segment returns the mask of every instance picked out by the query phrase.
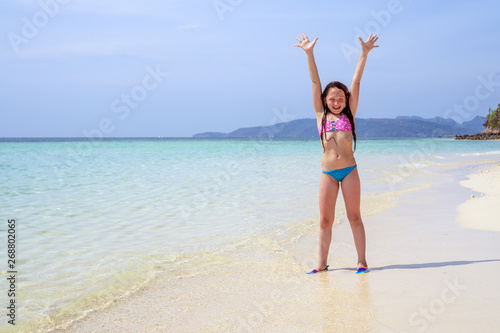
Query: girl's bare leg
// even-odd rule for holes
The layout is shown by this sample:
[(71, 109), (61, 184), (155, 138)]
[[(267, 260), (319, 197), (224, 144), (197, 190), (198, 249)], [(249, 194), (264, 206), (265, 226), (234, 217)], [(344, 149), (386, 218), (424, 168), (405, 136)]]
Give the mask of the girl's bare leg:
[(322, 173), (320, 181), (319, 199), (320, 217), (319, 246), (319, 258), (317, 270), (324, 270), (327, 264), (328, 255), (332, 234), (332, 226), (334, 221), (336, 200), (337, 200), (339, 189), (339, 182), (334, 179), (329, 175)]
[(341, 184), (343, 197), (345, 202), (347, 216), (350, 223), (358, 256), (358, 267), (367, 267), (366, 256), (366, 240), (365, 231), (360, 212), (360, 178), (356, 167), (351, 173), (344, 178)]

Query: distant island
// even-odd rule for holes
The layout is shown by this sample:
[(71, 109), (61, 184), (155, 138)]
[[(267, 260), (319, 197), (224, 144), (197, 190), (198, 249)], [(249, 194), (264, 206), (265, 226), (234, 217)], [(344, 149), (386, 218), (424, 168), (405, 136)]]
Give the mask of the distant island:
[(470, 135), (464, 134), (466, 135), (457, 135), (455, 139), (463, 140), (461, 139), (474, 140), (500, 140), (500, 105), (499, 103), (496, 110), (489, 108), (489, 112), (485, 119), (483, 125), (485, 128), (481, 133)]
[[(447, 119), (439, 117), (427, 119), (416, 116), (400, 116), (392, 119), (386, 118), (356, 118), (356, 134), (358, 138), (385, 138), (408, 137), (454, 137), (458, 135), (462, 136), (477, 133), (483, 130), (483, 117), (477, 116), (472, 120), (459, 124), (452, 119)], [(306, 118), (268, 126), (262, 126), (243, 128), (238, 129), (229, 133), (211, 132), (206, 132), (193, 135), (196, 138), (318, 138), (318, 131), (316, 125), (316, 119)]]

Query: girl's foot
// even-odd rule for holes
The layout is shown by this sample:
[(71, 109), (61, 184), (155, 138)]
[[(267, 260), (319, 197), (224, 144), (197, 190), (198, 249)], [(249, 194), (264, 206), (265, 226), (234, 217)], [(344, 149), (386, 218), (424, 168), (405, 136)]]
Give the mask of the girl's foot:
[(329, 271), (328, 270), (329, 265), (325, 265), (327, 266), (323, 269), (315, 269), (308, 273), (306, 274), (314, 274), (325, 271)]
[(357, 269), (356, 274), (368, 273), (369, 271), (369, 270), (366, 264), (365, 265), (359, 264)]

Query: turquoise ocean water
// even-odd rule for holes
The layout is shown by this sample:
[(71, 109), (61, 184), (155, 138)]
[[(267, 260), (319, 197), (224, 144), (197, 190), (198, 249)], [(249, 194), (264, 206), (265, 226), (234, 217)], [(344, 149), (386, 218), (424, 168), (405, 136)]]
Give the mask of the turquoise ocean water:
[[(149, 283), (160, 274), (177, 274), (200, 261), (207, 251), (216, 251), (243, 237), (253, 237), (273, 229), (287, 230), (288, 226), (318, 218), (317, 202), (322, 148), (318, 140), (108, 139), (100, 141), (61, 139), (0, 139), (1, 235), (2, 276), (7, 276), (7, 219), (16, 219), (17, 320), (42, 332), (57, 328), (63, 328), (89, 311), (103, 307)], [(448, 161), (459, 161), (470, 156), (500, 154), (500, 141), (458, 141), (448, 138), (429, 139), (358, 140), (356, 155), (364, 196), (375, 195), (404, 187), (413, 172)], [(5, 291), (0, 299), (2, 309), (9, 302)], [(0, 331), (10, 329), (5, 318), (0, 323)], [(6, 281), (0, 288), (9, 289)]]

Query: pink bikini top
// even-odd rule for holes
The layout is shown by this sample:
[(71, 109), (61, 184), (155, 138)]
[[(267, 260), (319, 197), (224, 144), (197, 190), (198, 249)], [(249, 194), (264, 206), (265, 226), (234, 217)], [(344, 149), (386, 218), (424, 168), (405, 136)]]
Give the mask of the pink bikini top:
[[(352, 132), (352, 127), (350, 122), (348, 118), (342, 113), (341, 117), (336, 121), (325, 121), (325, 125), (326, 129), (324, 132), (343, 131), (348, 131)], [(322, 133), (322, 128), (321, 124), (318, 130), (320, 136), (323, 132)]]

